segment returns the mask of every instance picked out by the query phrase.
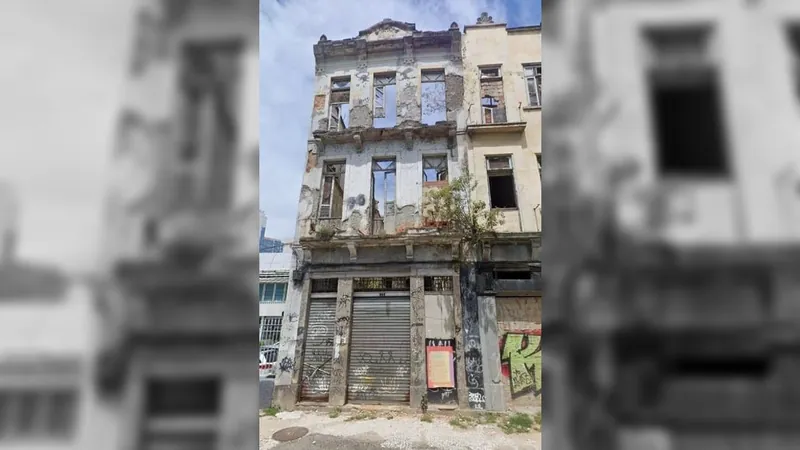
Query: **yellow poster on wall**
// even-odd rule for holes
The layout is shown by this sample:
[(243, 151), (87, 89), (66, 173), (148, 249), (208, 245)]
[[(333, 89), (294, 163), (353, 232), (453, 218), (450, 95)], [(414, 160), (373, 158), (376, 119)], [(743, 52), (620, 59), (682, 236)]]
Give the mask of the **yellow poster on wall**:
[(453, 351), (452, 347), (447, 347), (429, 346), (427, 349), (427, 377), (429, 389), (444, 388), (455, 388), (453, 364)]

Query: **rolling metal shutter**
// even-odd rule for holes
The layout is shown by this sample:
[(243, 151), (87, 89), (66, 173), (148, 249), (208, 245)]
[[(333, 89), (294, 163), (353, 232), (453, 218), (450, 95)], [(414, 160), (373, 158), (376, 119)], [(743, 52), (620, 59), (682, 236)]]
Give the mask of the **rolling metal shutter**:
[(308, 322), (301, 375), (301, 391), (300, 396), (302, 400), (319, 401), (328, 401), (329, 391), (331, 383), (331, 374), (335, 325), (336, 298), (312, 298), (309, 305)]
[(354, 297), (351, 323), (350, 360), (348, 374), (348, 400), (352, 402), (410, 402), (410, 336), (411, 332), (410, 307), (410, 300), (408, 296), (380, 296), (376, 293), (366, 297)]

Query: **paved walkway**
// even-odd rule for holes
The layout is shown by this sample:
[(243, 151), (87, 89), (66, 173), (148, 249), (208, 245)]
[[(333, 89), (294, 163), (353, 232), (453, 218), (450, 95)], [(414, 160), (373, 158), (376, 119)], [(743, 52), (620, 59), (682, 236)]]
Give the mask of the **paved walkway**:
[[(541, 448), (541, 434), (537, 432), (507, 435), (494, 425), (476, 425), (467, 429), (455, 428), (448, 423), (451, 417), (438, 416), (430, 423), (420, 421), (420, 415), (412, 414), (379, 412), (376, 419), (346, 421), (357, 412), (343, 411), (338, 418), (329, 418), (326, 412), (280, 412), (277, 417), (264, 416), (260, 419), (261, 449), (290, 450), (315, 449), (336, 450), (377, 450), (382, 449), (425, 450), (536, 450)], [(309, 434), (295, 441), (280, 443), (270, 438), (275, 431), (292, 426), (301, 426), (309, 429)]]

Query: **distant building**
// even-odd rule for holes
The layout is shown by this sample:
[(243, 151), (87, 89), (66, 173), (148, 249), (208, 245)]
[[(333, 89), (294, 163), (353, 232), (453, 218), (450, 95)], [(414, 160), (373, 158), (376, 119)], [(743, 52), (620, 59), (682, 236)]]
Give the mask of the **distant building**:
[(17, 260), (15, 251), (18, 234), (18, 204), (10, 188), (0, 182), (0, 235), (4, 237), (0, 265), (0, 448), (28, 448), (47, 443), (47, 448), (62, 449), (109, 448), (109, 438), (113, 438), (113, 423), (93, 428), (109, 416), (100, 412), (91, 378), (85, 375), (91, 371), (95, 342), (92, 332), (96, 318), (91, 291), (85, 284), (70, 280), (55, 268), (36, 265)]
[(267, 217), (263, 211), (260, 211), (260, 223), (259, 240), (260, 244), (263, 240), (265, 235), (267, 221)]
[(265, 237), (267, 220), (267, 216), (261, 210), (260, 214), (261, 224), (259, 235), (259, 253), (282, 253), (284, 245), (282, 241), (275, 239)]
[(279, 253), (283, 252), (284, 243), (279, 240), (271, 238), (262, 237), (260, 244), (260, 253)]
[(280, 341), (281, 330), (289, 282), (292, 260), (292, 254), (289, 246), (285, 246), (287, 251), (283, 252), (283, 246), (276, 252), (267, 252), (260, 254), (259, 270), (259, 340), (263, 346), (273, 345)]

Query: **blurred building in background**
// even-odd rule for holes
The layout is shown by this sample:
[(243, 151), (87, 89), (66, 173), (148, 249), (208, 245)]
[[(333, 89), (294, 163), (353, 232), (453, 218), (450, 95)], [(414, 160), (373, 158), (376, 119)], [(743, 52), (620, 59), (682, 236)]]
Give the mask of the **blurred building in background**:
[(109, 188), (106, 229), (108, 238), (101, 268), (110, 278), (102, 306), (106, 347), (98, 360), (97, 384), (106, 401), (118, 403), (121, 423), (118, 448), (249, 449), (257, 447), (257, 376), (253, 361), (257, 345), (253, 332), (257, 310), (257, 262), (252, 233), (258, 221), (258, 50), (258, 3), (248, 0), (225, 2), (143, 0), (137, 3), (131, 59), (112, 157), (113, 183)]
[[(564, 417), (575, 448), (658, 449), (800, 448), (800, 436), (793, 425), (800, 415), (796, 399), (800, 361), (795, 350), (800, 342), (798, 304), (800, 261), (797, 212), (800, 196), (798, 180), (798, 59), (800, 55), (800, 3), (774, 1), (640, 2), (571, 0), (543, 5), (548, 31), (544, 41), (548, 56), (548, 104), (557, 109), (545, 118), (548, 160), (571, 165), (574, 177), (569, 184), (557, 184), (557, 168), (548, 195), (551, 205), (562, 206), (573, 222), (547, 225), (558, 230), (546, 247), (558, 250), (545, 256), (552, 274), (573, 274), (548, 281), (547, 327), (549, 340), (545, 367), (568, 362), (567, 388), (571, 401), (546, 407), (544, 416)], [(581, 229), (596, 242), (590, 247), (579, 239), (568, 241), (568, 229)], [(549, 359), (553, 348), (566, 348), (565, 358)], [(544, 435), (557, 437), (557, 429), (545, 427)], [(592, 231), (594, 216), (603, 218)]]
[[(275, 380), (275, 403), (286, 410), (305, 400), (336, 405), (377, 402), (419, 407), (503, 410), (538, 407), (541, 387), (541, 296), (539, 250), (541, 201), (538, 165), (541, 52), (538, 27), (508, 28), (484, 14), (462, 33), (457, 23), (442, 31), (419, 31), (414, 24), (386, 19), (360, 32), (356, 38), (332, 41), (323, 34), (315, 47), (316, 83), (306, 165), (299, 201), (295, 251)], [(426, 196), (451, 184), (467, 171), (477, 183), (476, 191), (464, 194), (475, 201), (482, 200), (506, 219), (493, 237), (481, 236), (480, 248), (463, 246), (461, 230), (447, 220), (437, 219), (425, 205)], [(445, 364), (428, 372), (429, 352), (445, 352)]]
[(91, 376), (98, 347), (95, 332), (98, 324), (91, 284), (83, 280), (70, 279), (55, 267), (43, 266), (19, 259), (15, 253), (16, 243), (21, 237), (19, 226), (21, 209), (11, 187), (0, 182), (0, 236), (4, 236), (0, 266), (0, 448), (27, 449), (41, 445), (55, 449), (84, 449), (96, 444), (106, 448), (115, 442), (115, 422), (98, 398)]

